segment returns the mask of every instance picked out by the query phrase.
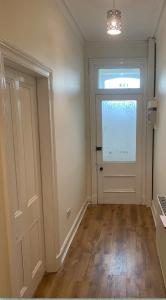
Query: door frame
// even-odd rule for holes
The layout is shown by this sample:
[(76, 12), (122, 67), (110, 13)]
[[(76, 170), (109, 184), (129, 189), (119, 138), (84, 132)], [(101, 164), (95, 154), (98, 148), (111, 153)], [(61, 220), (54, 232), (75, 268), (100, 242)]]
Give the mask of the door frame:
[[(144, 80), (144, 84), (141, 84), (141, 89), (126, 89), (125, 92), (126, 95), (136, 95), (143, 94), (143, 119), (145, 123), (145, 126), (143, 134), (144, 138), (146, 153), (142, 159), (142, 163), (144, 164), (145, 168), (143, 182), (143, 200), (142, 204), (149, 206), (151, 205), (151, 196), (149, 200), (149, 195), (151, 195), (152, 183), (151, 178), (148, 177), (148, 184), (147, 182), (146, 175), (152, 167), (152, 162), (148, 159), (151, 155), (152, 151), (152, 147), (148, 147), (151, 136), (150, 134), (152, 130), (152, 128), (148, 126), (147, 114), (148, 92), (148, 88), (150, 84), (148, 76), (148, 63), (146, 58), (130, 59), (126, 59), (120, 58), (118, 59), (90, 59), (88, 63), (89, 63), (89, 98), (90, 120), (90, 154), (91, 176), (91, 201), (94, 205), (98, 203), (97, 198), (97, 174), (98, 172), (97, 167), (96, 144), (97, 125), (96, 114), (96, 103), (95, 103), (97, 95), (112, 95), (123, 94), (125, 90), (99, 90), (96, 85), (97, 81), (97, 70), (102, 67), (109, 68), (109, 66), (118, 67), (123, 66), (136, 68), (140, 68), (142, 71), (142, 83)], [(148, 156), (147, 151), (149, 151)]]
[(37, 86), (38, 117), (39, 125), (40, 158), (41, 164), (42, 197), (43, 214), (44, 222), (45, 257), (46, 267), (46, 272), (56, 272), (60, 265), (59, 259), (56, 259), (60, 250), (59, 240), (58, 217), (57, 179), (56, 168), (55, 126), (54, 117), (53, 73), (55, 72), (51, 69), (45, 66), (32, 57), (10, 45), (0, 40), (0, 92), (1, 96), (0, 103), (0, 152), (2, 164), (1, 166), (2, 170), (3, 178), (2, 177), (3, 185), (4, 199), (7, 230), (8, 250), (10, 270), (10, 277), (12, 297), (19, 297), (16, 294), (16, 281), (15, 283), (16, 269), (13, 251), (14, 240), (13, 229), (13, 216), (11, 212), (10, 196), (12, 193), (12, 187), (8, 187), (8, 179), (10, 175), (10, 170), (7, 165), (7, 150), (9, 146), (8, 135), (8, 121), (5, 109), (6, 94), (5, 71), (5, 66), (7, 66), (31, 75), (36, 78)]

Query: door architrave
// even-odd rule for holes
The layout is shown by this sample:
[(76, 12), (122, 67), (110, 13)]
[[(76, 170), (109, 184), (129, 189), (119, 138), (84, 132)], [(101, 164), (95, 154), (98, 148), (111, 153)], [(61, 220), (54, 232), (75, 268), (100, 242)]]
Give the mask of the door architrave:
[(13, 228), (13, 215), (11, 214), (10, 203), (10, 196), (12, 193), (12, 187), (8, 185), (8, 179), (10, 175), (10, 170), (7, 165), (8, 136), (8, 122), (5, 110), (6, 89), (5, 76), (5, 68), (6, 66), (31, 75), (35, 77), (37, 82), (38, 113), (39, 125), (40, 154), (41, 164), (42, 190), (44, 225), (45, 251), (46, 272), (56, 272), (60, 265), (60, 261), (56, 257), (60, 251), (58, 221), (58, 209), (57, 186), (56, 163), (55, 131), (54, 112), (53, 81), (53, 70), (45, 66), (32, 57), (5, 42), (0, 41), (0, 92), (1, 96), (0, 100), (0, 149), (3, 187), (6, 219), (7, 230), (8, 250), (10, 270), (11, 296), (14, 297), (19, 297), (16, 293), (17, 288), (15, 279), (16, 275), (16, 269), (13, 250), (14, 241)]

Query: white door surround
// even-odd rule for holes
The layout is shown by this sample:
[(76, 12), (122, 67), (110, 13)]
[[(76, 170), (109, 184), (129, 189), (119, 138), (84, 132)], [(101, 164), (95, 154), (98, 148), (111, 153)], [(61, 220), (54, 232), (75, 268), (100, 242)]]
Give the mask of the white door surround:
[(12, 192), (12, 188), (8, 186), (8, 179), (10, 175), (10, 170), (7, 164), (8, 133), (8, 123), (6, 111), (6, 102), (7, 92), (5, 78), (5, 67), (11, 67), (19, 71), (32, 75), (36, 78), (37, 84), (38, 112), (41, 164), (42, 186), (43, 209), (44, 219), (45, 249), (46, 267), (46, 272), (56, 272), (59, 266), (59, 261), (55, 259), (59, 252), (58, 208), (57, 195), (57, 188), (55, 152), (55, 131), (53, 111), (54, 111), (53, 102), (53, 95), (52, 80), (53, 72), (51, 69), (44, 66), (33, 58), (1, 41), (0, 44), (0, 91), (1, 95), (0, 108), (0, 145), (3, 165), (1, 166), (3, 175), (4, 189), (5, 198), (4, 200), (6, 208), (6, 217), (8, 237), (10, 268), (11, 279), (12, 297), (18, 297), (16, 290), (14, 259), (12, 248), (13, 244), (13, 217), (10, 213), (10, 203), (9, 198)]
[[(141, 85), (140, 89), (136, 90), (137, 89), (132, 90), (126, 89), (126, 95), (133, 95), (131, 94), (139, 95), (143, 95), (143, 112), (142, 117), (145, 123), (144, 129), (142, 133), (143, 135), (143, 141), (145, 144), (145, 149), (142, 161), (143, 166), (144, 166), (142, 191), (143, 199), (142, 203), (149, 206), (151, 205), (152, 175), (151, 171), (152, 169), (152, 144), (151, 142), (152, 128), (151, 124), (148, 124), (147, 117), (147, 102), (151, 100), (154, 83), (154, 50), (154, 43), (153, 39), (150, 39), (149, 44), (149, 52), (148, 61), (146, 58), (130, 59), (125, 59), (121, 58), (117, 59), (89, 59), (89, 78), (90, 82), (89, 84), (90, 106), (90, 130), (91, 168), (91, 180), (92, 184), (91, 191), (91, 195), (92, 203), (97, 203), (97, 177), (98, 172), (97, 168), (96, 143), (97, 130), (96, 109), (96, 97), (100, 95), (115, 95), (119, 94), (119, 90), (114, 91), (109, 89), (108, 90), (98, 89), (98, 69), (107, 69), (110, 67), (118, 67), (139, 68), (141, 69)], [(120, 93), (123, 95), (124, 91), (123, 89)]]

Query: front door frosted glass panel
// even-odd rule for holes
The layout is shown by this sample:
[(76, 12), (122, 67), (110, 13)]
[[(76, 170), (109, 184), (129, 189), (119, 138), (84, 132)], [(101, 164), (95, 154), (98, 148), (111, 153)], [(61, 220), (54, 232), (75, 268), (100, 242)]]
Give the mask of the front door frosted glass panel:
[(126, 68), (117, 68), (113, 69), (99, 69), (98, 72), (98, 88), (101, 89), (140, 89), (141, 83), (140, 76), (141, 78), (141, 73), (139, 68), (130, 68), (132, 69)]
[(133, 100), (118, 100), (114, 101), (110, 100), (102, 100), (102, 132), (103, 154), (103, 162), (136, 162), (136, 155), (137, 117), (137, 101)]

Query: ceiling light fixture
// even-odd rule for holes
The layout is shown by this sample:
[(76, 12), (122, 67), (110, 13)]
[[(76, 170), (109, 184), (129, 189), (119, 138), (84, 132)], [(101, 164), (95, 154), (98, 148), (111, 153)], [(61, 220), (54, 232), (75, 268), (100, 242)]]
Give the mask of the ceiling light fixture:
[(110, 35), (118, 35), (122, 33), (122, 28), (121, 15), (121, 11), (116, 9), (115, 6), (115, 0), (113, 0), (113, 9), (108, 11), (107, 14), (107, 33)]

